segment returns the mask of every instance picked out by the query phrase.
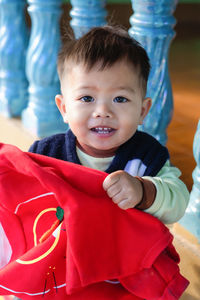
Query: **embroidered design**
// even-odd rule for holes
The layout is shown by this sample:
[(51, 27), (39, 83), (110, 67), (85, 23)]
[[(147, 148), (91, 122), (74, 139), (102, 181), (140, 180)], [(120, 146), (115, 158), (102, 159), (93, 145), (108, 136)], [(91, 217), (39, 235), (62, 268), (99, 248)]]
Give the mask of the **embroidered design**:
[(64, 217), (64, 210), (59, 206), (58, 205), (56, 212), (56, 216), (60, 222), (61, 221), (62, 221)]

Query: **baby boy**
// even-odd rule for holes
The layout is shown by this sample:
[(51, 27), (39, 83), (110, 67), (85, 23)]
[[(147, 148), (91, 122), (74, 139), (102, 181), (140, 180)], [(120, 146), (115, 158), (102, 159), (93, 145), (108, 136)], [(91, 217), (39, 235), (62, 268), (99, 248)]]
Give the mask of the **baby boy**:
[[(149, 60), (146, 52), (139, 43), (130, 37), (126, 31), (120, 28), (106, 27), (95, 27), (78, 40), (72, 39), (64, 42), (58, 58), (58, 70), (61, 86), (61, 94), (56, 96), (56, 103), (64, 121), (69, 124), (69, 129), (65, 134), (61, 133), (35, 142), (30, 148), (30, 152), (42, 154), (107, 172), (108, 175), (103, 183), (103, 187), (114, 203), (124, 210), (134, 208), (142, 210), (155, 216), (165, 223), (174, 223), (182, 217), (188, 204), (189, 194), (185, 185), (179, 178), (181, 173), (178, 169), (170, 164), (168, 150), (154, 138), (148, 134), (137, 130), (138, 125), (141, 125), (151, 106), (151, 99), (145, 96), (150, 67)], [(88, 186), (93, 183), (88, 182)]]

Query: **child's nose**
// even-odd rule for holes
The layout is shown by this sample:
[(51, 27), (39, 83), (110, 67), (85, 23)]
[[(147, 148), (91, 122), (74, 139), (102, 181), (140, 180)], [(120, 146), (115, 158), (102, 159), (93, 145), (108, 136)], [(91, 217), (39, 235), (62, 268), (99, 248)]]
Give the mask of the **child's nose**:
[(112, 117), (112, 113), (110, 108), (109, 105), (105, 104), (103, 104), (96, 106), (96, 107), (93, 113), (93, 117), (97, 118), (99, 117), (103, 118), (107, 118)]

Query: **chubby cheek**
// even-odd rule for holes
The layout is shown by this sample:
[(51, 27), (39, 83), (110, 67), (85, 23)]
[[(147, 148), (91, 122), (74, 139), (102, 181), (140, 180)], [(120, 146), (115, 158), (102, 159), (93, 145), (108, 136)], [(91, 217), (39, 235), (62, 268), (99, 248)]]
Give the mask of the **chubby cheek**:
[(124, 123), (122, 120), (121, 127), (121, 132), (125, 139), (127, 140), (132, 137), (134, 133), (135, 133), (137, 129), (139, 124), (138, 125), (138, 120), (134, 120), (134, 116), (133, 115), (132, 120), (124, 120)]
[(122, 111), (120, 118), (120, 122), (126, 130), (130, 130), (129, 129), (137, 127), (137, 124), (138, 126), (140, 120), (139, 115), (138, 115), (134, 112), (128, 111), (130, 112), (123, 113)]
[(83, 113), (85, 112), (79, 112), (76, 110), (73, 111), (73, 109), (70, 111), (72, 111), (68, 116), (68, 123), (71, 129), (73, 130), (73, 129), (77, 131), (80, 127), (80, 130), (86, 127), (87, 127), (87, 118), (86, 114)]

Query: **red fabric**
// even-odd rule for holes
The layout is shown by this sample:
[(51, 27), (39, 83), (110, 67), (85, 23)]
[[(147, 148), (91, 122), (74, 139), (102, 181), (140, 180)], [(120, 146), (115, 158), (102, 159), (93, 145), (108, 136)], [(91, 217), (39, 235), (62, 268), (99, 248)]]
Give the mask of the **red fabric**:
[[(172, 236), (167, 228), (157, 219), (150, 215), (136, 209), (122, 210), (109, 199), (102, 187), (102, 183), (107, 174), (81, 166), (47, 157), (35, 154), (25, 153), (13, 146), (0, 144), (0, 221), (11, 245), (13, 251), (11, 261), (0, 272), (0, 295), (6, 295), (13, 294), (23, 299), (40, 298), (44, 296), (49, 299), (92, 300), (108, 299), (115, 300), (138, 300), (142, 299), (151, 300), (175, 300), (179, 298), (188, 285), (188, 281), (180, 275), (178, 264), (180, 259), (172, 244)], [(52, 225), (56, 219), (56, 209), (59, 205), (64, 209), (64, 220), (57, 229), (43, 242), (39, 244), (39, 239)]]

